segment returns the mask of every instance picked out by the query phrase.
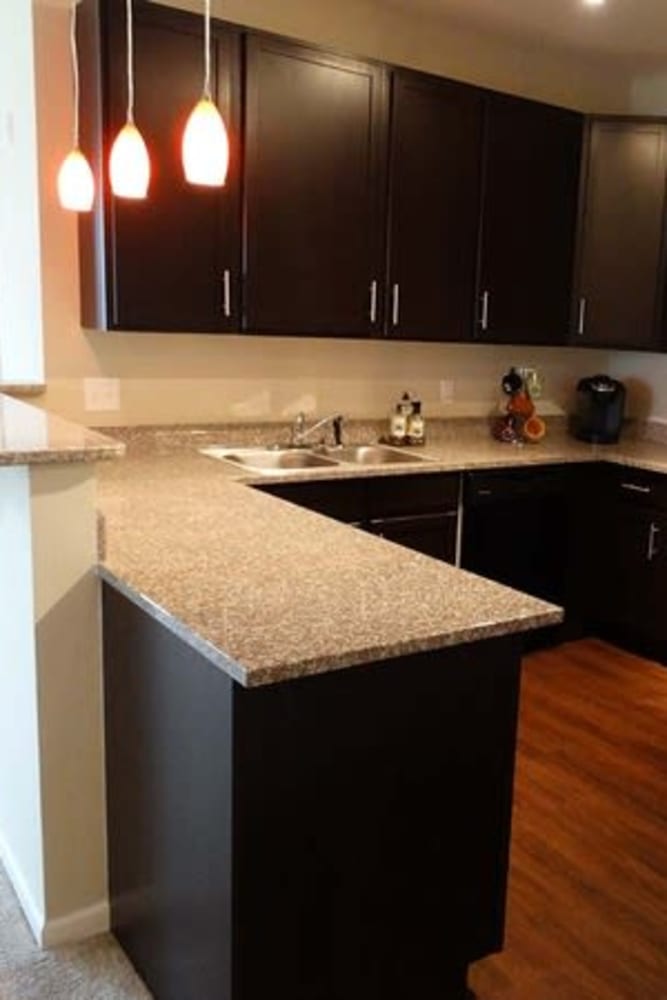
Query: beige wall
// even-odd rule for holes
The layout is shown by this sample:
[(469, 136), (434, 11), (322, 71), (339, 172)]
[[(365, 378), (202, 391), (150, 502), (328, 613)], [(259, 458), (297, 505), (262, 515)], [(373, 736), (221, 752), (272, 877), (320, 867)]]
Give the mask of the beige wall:
[(87, 464), (0, 468), (0, 636), (0, 856), (13, 883), (35, 938), (45, 946), (100, 933), (108, 927), (99, 598), (99, 585), (94, 568), (97, 561), (94, 468)]
[(7, 382), (43, 381), (43, 370), (39, 215), (38, 210), (37, 135), (36, 128), (32, 5), (26, 0), (1, 0), (0, 5), (0, 37), (3, 41), (0, 63), (0, 303), (0, 380)]
[(106, 835), (101, 653), (100, 588), (95, 569), (97, 561), (97, 533), (94, 466), (83, 463), (70, 463), (59, 466), (34, 466), (30, 470), (31, 522), (34, 602), (34, 631), (37, 672), (45, 911), (40, 937), (42, 943), (49, 946), (102, 932), (108, 927)]
[[(423, 395), (427, 413), (485, 412), (495, 397), (498, 377), (508, 363), (534, 363), (546, 370), (547, 394), (558, 408), (566, 405), (570, 386), (576, 375), (605, 367), (606, 358), (568, 351), (495, 349), (478, 345), (464, 346), (372, 343), (261, 338), (108, 334), (80, 331), (78, 319), (76, 220), (58, 209), (54, 195), (55, 173), (69, 139), (69, 83), (67, 57), (67, 11), (43, 6), (37, 12), (36, 36), (39, 125), (43, 198), (42, 229), (45, 294), (45, 339), (48, 391), (41, 404), (70, 418), (93, 424), (257, 418), (278, 418), (301, 408), (321, 412), (336, 410), (359, 416), (384, 414), (398, 391), (408, 388)], [(411, 16), (377, 0), (339, 0), (335, 3), (315, 3), (311, 0), (217, 0), (217, 15), (367, 55), (577, 107), (622, 110), (629, 99), (627, 79), (587, 60), (551, 56), (537, 48), (517, 48), (487, 36), (449, 28), (438, 22)], [(101, 376), (120, 380), (120, 409), (104, 412), (85, 410), (84, 379)], [(442, 404), (440, 379), (453, 380), (453, 401)], [(196, 8), (195, 0), (183, 0)]]

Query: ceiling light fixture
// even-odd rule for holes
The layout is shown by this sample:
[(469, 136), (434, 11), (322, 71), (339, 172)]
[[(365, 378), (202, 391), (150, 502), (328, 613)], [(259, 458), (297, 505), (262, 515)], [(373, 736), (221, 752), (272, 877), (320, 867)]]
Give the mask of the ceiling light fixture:
[(115, 196), (133, 199), (144, 199), (147, 195), (150, 178), (150, 160), (145, 142), (134, 122), (134, 53), (132, 0), (126, 0), (127, 66), (127, 101), (126, 122), (115, 139), (110, 156), (110, 174), (112, 190)]
[(92, 209), (95, 187), (93, 174), (89, 162), (79, 147), (79, 112), (80, 94), (78, 56), (76, 40), (76, 28), (77, 0), (73, 0), (70, 16), (70, 45), (72, 72), (74, 115), (72, 148), (62, 163), (57, 176), (57, 188), (60, 205), (65, 209), (76, 212), (86, 212)]
[(225, 184), (229, 163), (229, 143), (227, 131), (223, 118), (212, 99), (211, 86), (211, 0), (205, 0), (204, 35), (205, 64), (204, 83), (202, 96), (193, 109), (187, 121), (182, 140), (182, 161), (186, 179), (190, 184), (219, 187)]
[(584, 5), (589, 6), (601, 6), (605, 4), (606, 0), (583, 0)]

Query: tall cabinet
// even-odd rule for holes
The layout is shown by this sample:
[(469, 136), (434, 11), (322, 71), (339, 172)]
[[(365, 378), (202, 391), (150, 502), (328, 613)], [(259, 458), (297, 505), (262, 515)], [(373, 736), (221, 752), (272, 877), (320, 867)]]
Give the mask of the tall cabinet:
[(383, 316), (384, 247), (383, 228), (386, 162), (386, 104), (387, 70), (381, 66), (347, 58), (271, 36), (252, 35), (247, 38), (246, 110), (245, 329), (255, 333), (371, 336), (382, 330)]
[(392, 84), (388, 229), (389, 238), (386, 328), (389, 337), (445, 341), (467, 340), (472, 337), (477, 236), (479, 210), (483, 95), (479, 89), (408, 71), (394, 71)]
[(116, 330), (198, 331), (213, 332), (240, 328), (240, 220), (241, 216), (240, 107), (241, 36), (237, 30), (216, 24), (213, 35), (213, 91), (230, 130), (230, 172), (224, 189), (190, 186), (183, 177), (180, 144), (186, 120), (201, 92), (203, 75), (203, 18), (138, 0), (135, 4), (135, 118), (148, 146), (153, 171), (148, 199), (135, 201), (111, 196), (106, 169), (112, 141), (125, 120), (126, 78), (125, 6), (122, 0), (83, 0), (78, 20), (83, 85), (82, 144), (93, 156), (98, 189), (94, 214), (80, 216), (80, 249), (83, 326)]
[(574, 313), (575, 340), (585, 345), (650, 349), (660, 347), (660, 314), (664, 268), (663, 253), (667, 172), (667, 123), (618, 119), (597, 119), (590, 124), (579, 250), (578, 285)]
[(486, 104), (484, 187), (480, 244), (477, 328), (480, 341), (517, 344), (564, 344), (568, 337), (576, 226), (583, 115), (523, 99), (490, 94)]

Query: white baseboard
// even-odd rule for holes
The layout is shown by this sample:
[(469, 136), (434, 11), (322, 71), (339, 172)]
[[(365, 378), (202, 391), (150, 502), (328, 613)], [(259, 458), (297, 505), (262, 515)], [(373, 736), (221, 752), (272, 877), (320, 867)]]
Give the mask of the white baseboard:
[(0, 859), (15, 892), (24, 915), (35, 940), (40, 947), (51, 947), (78, 942), (88, 938), (108, 931), (110, 927), (110, 910), (108, 898), (64, 916), (48, 920), (29, 889), (20, 867), (6, 841), (0, 833)]
[(27, 884), (22, 871), (13, 853), (1, 832), (0, 834), (0, 859), (13, 888), (30, 929), (37, 943), (41, 944), (42, 933), (45, 921), (43, 909), (39, 906)]
[(65, 916), (45, 921), (40, 938), (40, 944), (44, 947), (51, 947), (78, 942), (90, 937), (107, 932), (110, 927), (110, 910), (108, 900), (101, 900), (93, 905), (83, 908)]

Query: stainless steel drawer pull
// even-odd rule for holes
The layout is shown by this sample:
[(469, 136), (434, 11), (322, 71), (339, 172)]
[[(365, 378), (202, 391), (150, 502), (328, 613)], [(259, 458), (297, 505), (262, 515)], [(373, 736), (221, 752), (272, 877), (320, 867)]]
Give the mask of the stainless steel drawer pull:
[(231, 317), (231, 274), (229, 269), (225, 269), (223, 273), (223, 308), (224, 316), (228, 318)]
[(644, 494), (649, 494), (652, 492), (651, 487), (627, 482), (621, 484), (622, 489), (633, 492)]
[(378, 285), (377, 280), (373, 280), (370, 285), (370, 306), (369, 315), (371, 324), (375, 324), (377, 320), (377, 297)]
[(488, 290), (485, 290), (482, 295), (481, 329), (484, 331), (488, 331), (489, 321), (489, 314), (490, 294)]
[(647, 558), (649, 562), (652, 561), (659, 552), (659, 548), (657, 544), (657, 539), (660, 532), (660, 528), (655, 523), (651, 523), (649, 531), (648, 544)]
[(394, 327), (399, 326), (400, 312), (400, 292), (399, 283), (394, 283), (392, 291), (392, 322)]
[(583, 336), (585, 332), (586, 315), (587, 307), (587, 299), (582, 297), (579, 302), (579, 309), (577, 333), (579, 336)]

